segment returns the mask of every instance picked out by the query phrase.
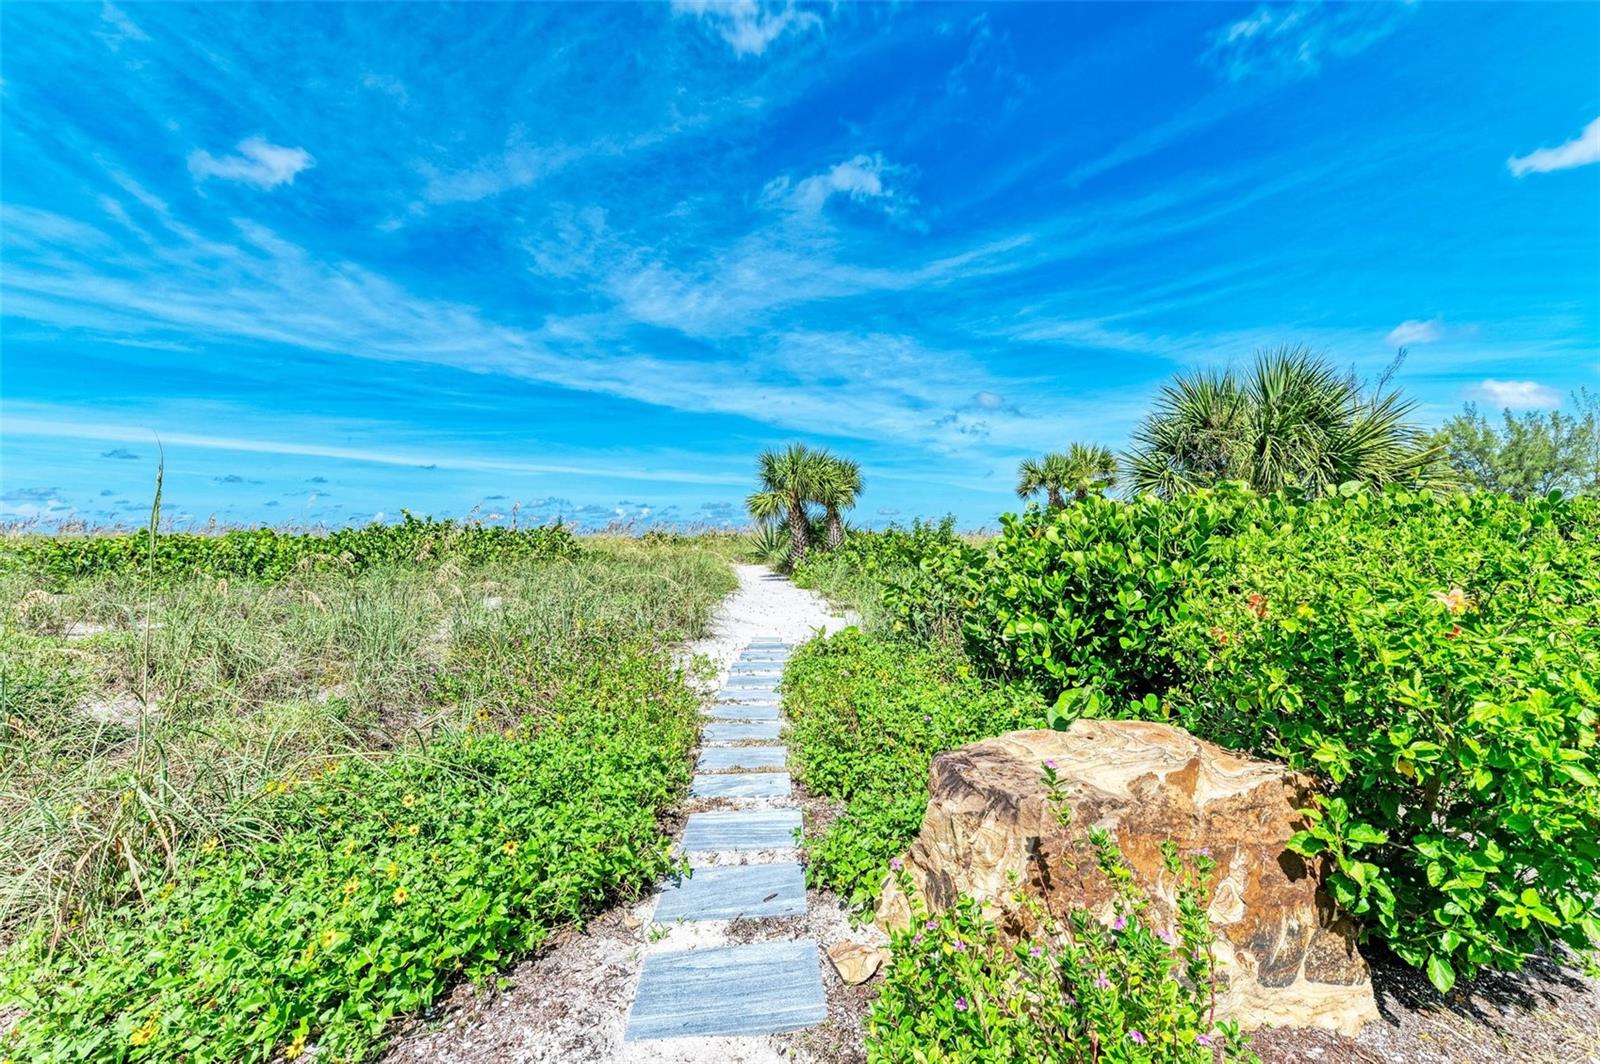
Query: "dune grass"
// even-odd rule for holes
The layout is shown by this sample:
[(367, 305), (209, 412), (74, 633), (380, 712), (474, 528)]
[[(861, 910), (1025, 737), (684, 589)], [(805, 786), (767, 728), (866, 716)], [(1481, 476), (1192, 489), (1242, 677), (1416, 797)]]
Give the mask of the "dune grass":
[[(696, 703), (671, 655), (672, 643), (700, 634), (733, 582), (726, 544), (687, 538), (621, 539), (586, 541), (578, 557), (511, 564), (436, 562), (297, 574), (273, 583), (195, 577), (78, 579), (61, 589), (17, 571), (0, 576), (0, 599), (13, 605), (0, 623), (0, 920), (8, 993), (28, 1014), (0, 1044), (30, 1060), (119, 1053), (130, 1059), (255, 1059), (318, 1040), (356, 1058), (373, 1046), (389, 1016), (426, 1002), (456, 974), (483, 975), (549, 931), (650, 880), (665, 859), (654, 817), (686, 786)], [(296, 953), (311, 968), (283, 983), (285, 953), (258, 940), (227, 947), (227, 963), (188, 977), (179, 960), (224, 948), (236, 926), (271, 926), (286, 943), (303, 924), (359, 952), (427, 930), (441, 951), (411, 965), (406, 990), (378, 995), (365, 968), (329, 967)], [(423, 911), (374, 893), (360, 916), (320, 911), (330, 874), (383, 883), (389, 867), (426, 897), (430, 921), (463, 914), (487, 891), (505, 926), (485, 936), (413, 917)], [(218, 970), (259, 994), (242, 1019), (223, 1024), (191, 999)], [(287, 924), (273, 922), (252, 882), (310, 905)], [(434, 844), (425, 852), (391, 830), (403, 818)], [(132, 978), (172, 982), (162, 993), (139, 999)], [(565, 831), (564, 820), (603, 825), (607, 837)]]

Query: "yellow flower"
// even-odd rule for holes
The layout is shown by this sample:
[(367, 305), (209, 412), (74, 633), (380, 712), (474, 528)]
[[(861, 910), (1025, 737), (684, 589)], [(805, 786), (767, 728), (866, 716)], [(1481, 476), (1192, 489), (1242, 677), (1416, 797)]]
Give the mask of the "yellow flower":
[(408, 835), (415, 836), (420, 832), (420, 826), (413, 824), (408, 828)]
[(413, 807), (416, 803), (416, 798), (414, 794), (407, 793), (402, 800), (402, 804), (407, 808)]
[(344, 852), (346, 856), (350, 856), (354, 854), (357, 848), (357, 844), (354, 839), (347, 842)]
[(176, 884), (170, 882), (165, 885), (160, 893), (160, 897), (163, 899), (170, 897), (176, 888)]
[(514, 840), (508, 840), (503, 846), (503, 851), (508, 855), (515, 855), (519, 848), (519, 843)]
[(156, 1020), (152, 1018), (134, 1031), (129, 1038), (129, 1045), (136, 1047), (147, 1045), (153, 1040), (157, 1032), (157, 1025)]
[(321, 946), (325, 949), (331, 949), (337, 940), (337, 932), (331, 928), (325, 930), (321, 933), (320, 940)]
[(284, 1049), (284, 1056), (286, 1060), (295, 1060), (303, 1054), (305, 1046), (306, 1036), (304, 1033), (299, 1033), (291, 1043)]
[(391, 861), (387, 865), (385, 869), (386, 878), (392, 880), (397, 877), (399, 870), (397, 863)]
[(397, 887), (393, 893), (392, 898), (395, 905), (405, 905), (409, 897), (408, 891), (403, 887)]
[(344, 886), (344, 891), (347, 896), (355, 894), (361, 888), (361, 881), (357, 878), (352, 877)]
[(218, 849), (220, 845), (220, 840), (214, 836), (206, 839), (202, 846), (203, 852), (210, 853)]
[(1446, 592), (1436, 591), (1432, 593), (1433, 597), (1444, 606), (1453, 615), (1460, 614), (1474, 605), (1473, 601), (1460, 586), (1453, 586)]
[(87, 808), (82, 802), (74, 805), (70, 813), (70, 818), (75, 819), (83, 815), (87, 812)]

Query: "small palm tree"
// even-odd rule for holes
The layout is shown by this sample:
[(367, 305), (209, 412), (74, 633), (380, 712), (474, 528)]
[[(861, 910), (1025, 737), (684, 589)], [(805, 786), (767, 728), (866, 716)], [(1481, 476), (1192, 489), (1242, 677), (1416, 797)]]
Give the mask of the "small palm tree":
[(789, 561), (792, 566), (803, 559), (810, 545), (810, 519), (806, 505), (814, 500), (828, 463), (834, 460), (825, 452), (813, 450), (797, 442), (781, 450), (766, 450), (757, 458), (761, 488), (747, 497), (747, 511), (759, 521), (787, 521), (790, 535)]
[(1052, 452), (1037, 459), (1025, 459), (1019, 464), (1017, 491), (1019, 498), (1026, 499), (1043, 491), (1047, 497), (1047, 506), (1053, 509), (1065, 506), (1065, 501), (1062, 492), (1067, 479), (1064, 455)]
[(1416, 404), (1380, 387), (1369, 395), (1351, 375), (1340, 373), (1327, 361), (1301, 346), (1258, 352), (1252, 367), (1244, 373), (1198, 373), (1181, 377), (1163, 388), (1155, 409), (1133, 436), (1132, 479), (1135, 489), (1167, 497), (1228, 480), (1238, 480), (1263, 493), (1292, 486), (1320, 494), (1351, 480), (1378, 486), (1391, 483), (1430, 484), (1437, 466), (1437, 450), (1408, 419)]
[(848, 459), (828, 457), (824, 462), (813, 500), (824, 507), (827, 532), (826, 537), (828, 550), (836, 549), (843, 540), (843, 524), (840, 512), (853, 507), (863, 487), (859, 463)]
[(1026, 499), (1042, 491), (1046, 494), (1048, 507), (1053, 509), (1065, 506), (1067, 492), (1080, 501), (1115, 484), (1117, 477), (1117, 460), (1110, 450), (1101, 445), (1076, 443), (1071, 444), (1065, 453), (1050, 452), (1037, 459), (1028, 459), (1019, 464), (1017, 493), (1020, 498)]

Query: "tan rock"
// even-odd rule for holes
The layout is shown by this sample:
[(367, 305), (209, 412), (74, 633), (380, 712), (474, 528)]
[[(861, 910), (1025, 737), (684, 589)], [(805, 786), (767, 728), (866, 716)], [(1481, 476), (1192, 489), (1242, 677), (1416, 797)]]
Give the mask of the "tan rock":
[[(1224, 986), (1219, 990), (1218, 1015), (1250, 1028), (1266, 1025), (1314, 1026), (1351, 1034), (1378, 1015), (1366, 963), (1355, 948), (1355, 925), (1321, 889), (1321, 872), (1285, 848), (1288, 837), (1305, 826), (1297, 811), (1310, 802), (1310, 781), (1280, 765), (1241, 757), (1164, 724), (1079, 720), (1066, 731), (1019, 731), (941, 754), (930, 769), (930, 799), (920, 834), (905, 858), (905, 868), (928, 909), (941, 912), (961, 894), (976, 898), (1009, 935), (1024, 935), (1034, 923), (1015, 898), (1020, 887), (1057, 916), (1078, 905), (1109, 919), (1115, 892), (1095, 865), (1086, 828), (1109, 829), (1138, 881), (1154, 901), (1152, 916), (1172, 927), (1176, 885), (1164, 868), (1160, 845), (1170, 838), (1184, 854), (1205, 850), (1216, 862), (1209, 908)], [(907, 901), (891, 876), (877, 913), (881, 927), (904, 927), (911, 916)], [(1071, 829), (1060, 826), (1041, 778), (1046, 760), (1054, 761), (1071, 809)]]
[(837, 943), (828, 949), (828, 955), (843, 982), (849, 985), (857, 985), (868, 981), (889, 957), (888, 951), (847, 940)]

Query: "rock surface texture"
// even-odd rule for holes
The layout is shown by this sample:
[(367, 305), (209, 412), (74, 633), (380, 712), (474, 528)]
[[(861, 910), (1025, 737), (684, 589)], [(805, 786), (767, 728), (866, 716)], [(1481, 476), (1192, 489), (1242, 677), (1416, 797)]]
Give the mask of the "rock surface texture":
[[(1013, 901), (1019, 884), (1058, 916), (1077, 905), (1109, 918), (1114, 891), (1096, 867), (1086, 829), (1099, 826), (1111, 831), (1140, 885), (1151, 894), (1158, 919), (1171, 921), (1174, 886), (1159, 847), (1170, 838), (1184, 854), (1205, 849), (1217, 863), (1209, 912), (1218, 936), (1217, 953), (1226, 986), (1219, 991), (1218, 1014), (1246, 1026), (1314, 1026), (1352, 1035), (1377, 1014), (1369, 972), (1355, 945), (1355, 926), (1321, 890), (1318, 870), (1285, 848), (1290, 835), (1305, 825), (1296, 811), (1309, 803), (1309, 780), (1280, 765), (1240, 757), (1170, 726), (1143, 722), (1079, 720), (1066, 731), (1020, 731), (941, 754), (931, 764), (928, 812), (904, 863), (928, 908), (941, 912), (962, 893), (974, 897), (1012, 935), (1030, 931), (1030, 918)], [(1063, 829), (1050, 806), (1042, 765), (1053, 760), (1071, 806), (1071, 828)], [(910, 917), (906, 899), (891, 880), (876, 915), (884, 927), (903, 927)]]

